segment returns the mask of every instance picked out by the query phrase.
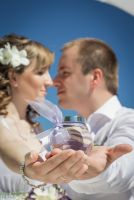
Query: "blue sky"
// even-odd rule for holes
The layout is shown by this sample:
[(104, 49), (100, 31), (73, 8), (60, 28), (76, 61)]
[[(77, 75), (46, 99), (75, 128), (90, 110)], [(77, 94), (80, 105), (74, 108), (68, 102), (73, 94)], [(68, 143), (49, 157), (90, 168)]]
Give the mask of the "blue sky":
[[(15, 0), (10, 1), (8, 0), (1, 0), (0, 24), (1, 24), (0, 36), (11, 33), (17, 33), (31, 38), (39, 41), (43, 43), (56, 53), (56, 57), (55, 62), (52, 67), (50, 72), (53, 78), (56, 73), (58, 62), (60, 55), (60, 49), (64, 43), (72, 39), (83, 37), (95, 37), (101, 39), (105, 41), (113, 48), (117, 55), (119, 62), (119, 76), (120, 78), (119, 97), (123, 105), (134, 108), (134, 94), (133, 90), (134, 80), (134, 34), (134, 17), (112, 6), (98, 2), (94, 0), (48, 0), (25, 0), (21, 1)], [(53, 102), (57, 104), (56, 89), (49, 89), (47, 98)], [(50, 128), (51, 124), (44, 119), (40, 119), (44, 129)], [(62, 110), (64, 115), (74, 115), (75, 113), (71, 111)]]

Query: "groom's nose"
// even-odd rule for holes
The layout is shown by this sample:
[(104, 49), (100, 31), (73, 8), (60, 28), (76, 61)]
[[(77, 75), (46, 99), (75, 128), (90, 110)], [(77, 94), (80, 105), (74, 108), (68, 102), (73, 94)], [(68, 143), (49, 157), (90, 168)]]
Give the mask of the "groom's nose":
[(56, 75), (53, 80), (53, 83), (54, 87), (58, 87), (62, 84), (61, 83), (60, 79), (58, 75)]

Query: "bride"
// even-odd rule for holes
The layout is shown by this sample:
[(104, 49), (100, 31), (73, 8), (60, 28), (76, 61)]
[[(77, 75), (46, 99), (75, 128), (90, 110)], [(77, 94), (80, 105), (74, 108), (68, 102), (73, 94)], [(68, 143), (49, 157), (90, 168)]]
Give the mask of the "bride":
[[(10, 195), (9, 199), (15, 199), (15, 193), (21, 193), (28, 192), (32, 189), (33, 183), (31, 185), (29, 180), (24, 176), (24, 171), (23, 167), (19, 172), (19, 164), (23, 163), (25, 158), (25, 154), (34, 150), (39, 153), (42, 147), (41, 143), (37, 140), (36, 135), (39, 131), (39, 124), (33, 120), (35, 113), (28, 104), (26, 100), (33, 100), (38, 97), (42, 97), (46, 95), (46, 91), (48, 87), (52, 85), (52, 80), (49, 74), (49, 70), (50, 66), (53, 62), (54, 58), (54, 54), (47, 48), (41, 44), (35, 41), (32, 41), (22, 36), (15, 35), (7, 35), (0, 39), (0, 139), (0, 155), (2, 159), (0, 161), (0, 192), (2, 195), (3, 199), (5, 199)], [(42, 181), (44, 182), (44, 177), (42, 177)], [(47, 162), (46, 164), (46, 170), (47, 168)], [(21, 172), (23, 174), (18, 174)]]

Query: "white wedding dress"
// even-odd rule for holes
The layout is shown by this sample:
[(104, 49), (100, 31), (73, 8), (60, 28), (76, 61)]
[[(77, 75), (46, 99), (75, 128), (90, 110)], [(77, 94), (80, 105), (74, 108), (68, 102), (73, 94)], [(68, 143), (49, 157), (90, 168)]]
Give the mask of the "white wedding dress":
[[(22, 177), (22, 175), (16, 173), (9, 169), (4, 162), (0, 158), (0, 200), (21, 200), (25, 199), (24, 196), (25, 195), (32, 190), (32, 187), (31, 187), (26, 183)], [(58, 198), (58, 191), (54, 188), (52, 184), (48, 184), (42, 187), (42, 192), (43, 190), (46, 195), (46, 191), (53, 193), (54, 196)], [(6, 129), (11, 130), (12, 124), (11, 120), (8, 117), (8, 120), (3, 117), (0, 116), (0, 124), (6, 128)], [(39, 185), (43, 183), (35, 180), (30, 180), (30, 182), (34, 185)], [(42, 153), (43, 158), (46, 152), (46, 150), (45, 149)], [(61, 191), (60, 194), (61, 196)], [(22, 198), (21, 196), (22, 194)], [(17, 149), (16, 150), (17, 152)], [(63, 192), (64, 194), (64, 191)]]
[(16, 173), (15, 173), (8, 168), (1, 159), (0, 161), (0, 192), (18, 193), (24, 192), (28, 192), (31, 188), (26, 184), (22, 178), (22, 176)]
[[(8, 168), (4, 162), (0, 159), (0, 200), (13, 200), (17, 199), (15, 197), (16, 193), (17, 195), (21, 193), (25, 193), (29, 192), (32, 188), (28, 185), (26, 184), (21, 175), (14, 172)], [(7, 120), (3, 117), (0, 116), (0, 122), (2, 125), (3, 126), (8, 129), (12, 129), (11, 128), (7, 122)], [(37, 183), (39, 181), (32, 181), (33, 184), (33, 182)], [(17, 149), (16, 150), (17, 152)]]

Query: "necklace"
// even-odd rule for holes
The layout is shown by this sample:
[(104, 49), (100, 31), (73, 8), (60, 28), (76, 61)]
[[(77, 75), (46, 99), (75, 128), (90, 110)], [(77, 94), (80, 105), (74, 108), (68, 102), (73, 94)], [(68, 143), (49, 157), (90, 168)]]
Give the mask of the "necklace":
[(10, 119), (12, 121), (12, 125), (14, 126), (17, 131), (17, 134), (25, 141), (27, 141), (32, 138), (36, 136), (35, 134), (35, 130), (33, 126), (26, 121), (24, 120), (20, 120), (16, 119), (13, 115)]
[(9, 125), (11, 132), (13, 128), (14, 130), (18, 136), (20, 136), (23, 140), (27, 141), (32, 138), (35, 137), (35, 131), (34, 127), (30, 123), (23, 119), (20, 119), (20, 117), (16, 108), (14, 104), (12, 103), (11, 102), (8, 106), (8, 111), (9, 115), (6, 118), (8, 126)]
[[(35, 131), (33, 127), (27, 123), (28, 122), (22, 122), (22, 126), (23, 124), (24, 123), (25, 126), (23, 127), (25, 128), (19, 131), (18, 129), (18, 133), (21, 138), (26, 141), (27, 141), (32, 138), (35, 137)], [(19, 128), (20, 130), (20, 127)]]

